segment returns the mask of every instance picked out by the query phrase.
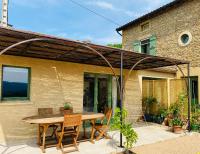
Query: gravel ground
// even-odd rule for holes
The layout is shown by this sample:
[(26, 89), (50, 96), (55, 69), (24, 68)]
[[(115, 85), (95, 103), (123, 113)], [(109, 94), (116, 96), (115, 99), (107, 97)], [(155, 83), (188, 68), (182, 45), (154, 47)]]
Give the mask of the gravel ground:
[(198, 133), (192, 133), (192, 134), (184, 136), (177, 138), (164, 141), (163, 141), (156, 143), (146, 145), (135, 147), (132, 151), (137, 154), (200, 154), (200, 134)]

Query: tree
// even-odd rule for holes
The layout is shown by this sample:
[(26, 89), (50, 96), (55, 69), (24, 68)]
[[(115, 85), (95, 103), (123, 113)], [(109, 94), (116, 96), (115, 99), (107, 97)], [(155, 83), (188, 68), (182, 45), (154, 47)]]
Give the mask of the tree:
[(106, 45), (110, 47), (122, 49), (122, 44), (120, 43), (118, 44), (108, 44)]

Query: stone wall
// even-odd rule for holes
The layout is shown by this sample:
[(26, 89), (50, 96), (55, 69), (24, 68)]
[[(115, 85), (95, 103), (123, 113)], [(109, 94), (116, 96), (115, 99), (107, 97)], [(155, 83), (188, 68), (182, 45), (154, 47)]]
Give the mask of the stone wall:
[[(0, 142), (7, 143), (12, 140), (27, 138), (36, 136), (37, 129), (37, 125), (31, 125), (23, 122), (22, 119), (25, 117), (37, 114), (37, 108), (42, 107), (52, 107), (55, 113), (59, 112), (59, 107), (63, 106), (64, 100), (70, 100), (73, 106), (75, 112), (81, 112), (83, 109), (83, 92), (84, 76), (84, 72), (99, 73), (108, 74), (112, 74), (110, 68), (101, 67), (88, 65), (84, 65), (71, 63), (60, 62), (54, 61), (20, 57), (8, 56), (0, 56), (0, 65), (24, 66), (31, 68), (31, 74), (30, 97), (30, 101), (0, 101)], [(132, 94), (129, 97), (130, 107), (135, 109), (135, 106), (141, 106), (141, 102), (137, 102), (137, 104), (134, 104), (134, 99), (140, 96), (140, 91), (139, 87), (132, 88), (138, 80), (137, 78), (133, 81), (131, 80), (127, 86), (127, 91)], [(135, 111), (130, 113), (130, 116), (137, 118), (137, 114), (138, 110), (133, 110)], [(57, 74), (60, 76), (61, 86), (59, 86), (59, 82)], [(115, 71), (118, 73), (118, 70)], [(0, 72), (1, 73), (2, 66)]]
[[(51, 107), (54, 109), (54, 113), (59, 113), (59, 107), (63, 106), (64, 100), (70, 100), (73, 106), (75, 112), (82, 112), (83, 108), (83, 94), (84, 76), (84, 72), (97, 73), (108, 74), (112, 74), (111, 70), (107, 67), (103, 67), (88, 65), (83, 65), (79, 64), (46, 60), (30, 58), (10, 56), (4, 56), (0, 56), (0, 65), (22, 66), (31, 68), (30, 101), (0, 101), (0, 143), (8, 144), (11, 141), (15, 141), (19, 139), (25, 139), (35, 137), (37, 133), (37, 125), (32, 125), (24, 122), (21, 120), (25, 117), (37, 114), (37, 109), (40, 107)], [(124, 70), (124, 74), (126, 81), (124, 106), (128, 109), (129, 115), (128, 120), (134, 123), (142, 113), (142, 95), (141, 97), (142, 89), (142, 78), (143, 74), (146, 76), (162, 77), (167, 78), (173, 78), (175, 74), (157, 72), (147, 71), (134, 71), (131, 75), (129, 79), (127, 79), (128, 70)], [(119, 70), (117, 69), (114, 71), (119, 75)], [(59, 84), (58, 75), (60, 79), (61, 87)], [(2, 70), (1, 72), (2, 67), (0, 67), (0, 78)], [(1, 88), (1, 81), (0, 86)]]
[[(200, 39), (200, 0), (191, 0), (178, 7), (172, 9), (167, 12), (160, 14), (160, 15), (149, 20), (150, 26), (149, 30), (142, 32), (141, 29), (140, 24), (128, 28), (123, 31), (123, 49), (133, 50), (133, 43), (135, 40), (139, 40), (147, 38), (152, 35), (156, 35), (157, 39), (157, 56), (164, 56), (184, 60), (188, 60), (192, 62), (192, 66), (200, 66), (200, 43), (199, 45)], [(192, 35), (192, 39), (191, 43), (187, 46), (183, 47), (179, 45), (178, 40), (180, 34), (185, 31), (189, 31)]]

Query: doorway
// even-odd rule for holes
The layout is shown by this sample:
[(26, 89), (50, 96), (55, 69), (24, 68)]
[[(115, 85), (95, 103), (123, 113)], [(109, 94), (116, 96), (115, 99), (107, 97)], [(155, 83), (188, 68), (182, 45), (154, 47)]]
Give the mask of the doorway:
[(117, 86), (115, 86), (115, 82), (114, 77), (110, 76), (112, 75), (101, 74), (85, 73), (84, 76), (84, 88), (83, 107), (83, 111), (86, 112), (94, 112), (103, 113), (105, 109), (105, 107), (114, 108), (117, 104), (117, 95), (118, 97), (117, 90)]
[(198, 103), (198, 77), (194, 76), (196, 77), (190, 77), (190, 81), (191, 91), (191, 98), (192, 106), (196, 107), (194, 106), (198, 105), (199, 101)]

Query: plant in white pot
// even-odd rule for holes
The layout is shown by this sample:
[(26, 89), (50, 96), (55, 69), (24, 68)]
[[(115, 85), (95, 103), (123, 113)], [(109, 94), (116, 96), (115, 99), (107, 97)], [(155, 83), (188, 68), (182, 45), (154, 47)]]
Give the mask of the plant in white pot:
[[(116, 108), (115, 111), (115, 113), (111, 121), (111, 130), (119, 130), (126, 139), (125, 143), (124, 141), (124, 145), (125, 151), (122, 153), (126, 154), (130, 154), (133, 153), (129, 150), (133, 147), (133, 144), (137, 142), (138, 136), (134, 129), (133, 128), (131, 123), (126, 122), (127, 112), (125, 109), (120, 110), (120, 108)], [(122, 115), (122, 123), (121, 120), (121, 113)]]

